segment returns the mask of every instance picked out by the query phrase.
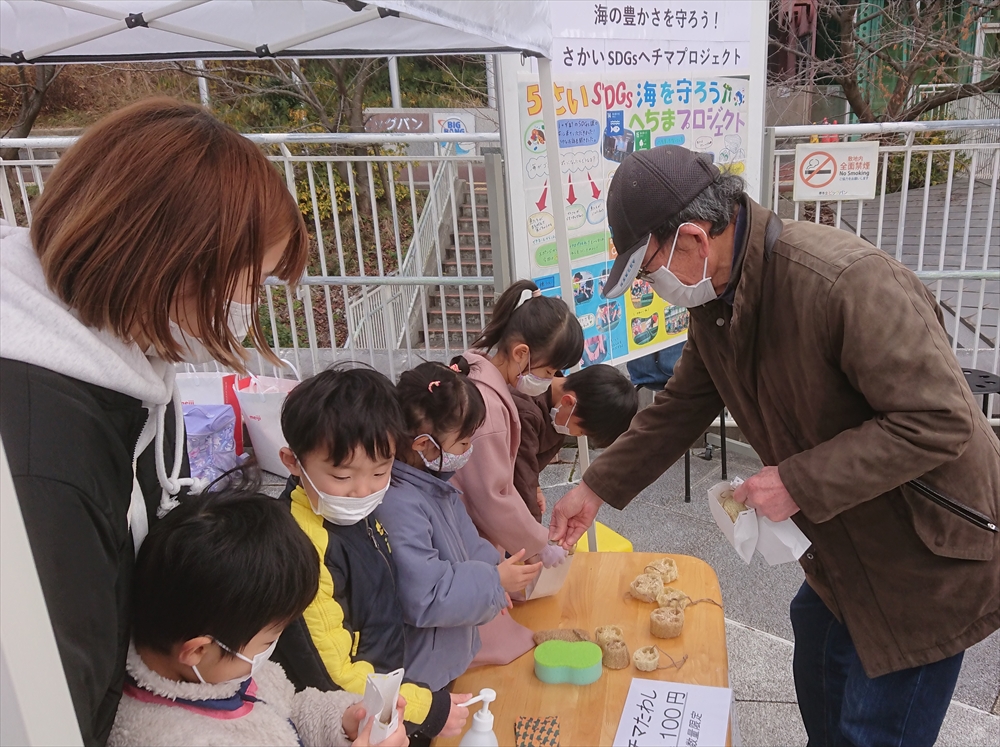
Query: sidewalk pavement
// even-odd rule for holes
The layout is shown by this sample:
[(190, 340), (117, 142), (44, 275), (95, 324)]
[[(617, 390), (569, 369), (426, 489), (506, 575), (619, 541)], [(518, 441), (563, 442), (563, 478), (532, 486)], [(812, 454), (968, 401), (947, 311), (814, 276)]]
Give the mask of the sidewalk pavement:
[[(795, 563), (769, 567), (756, 555), (748, 566), (741, 561), (713, 521), (706, 502), (706, 489), (722, 479), (718, 455), (711, 461), (692, 458), (692, 503), (683, 503), (684, 468), (681, 460), (638, 496), (623, 512), (604, 505), (597, 519), (630, 540), (635, 551), (686, 554), (702, 558), (717, 570), (725, 606), (731, 684), (736, 700), (736, 715), (742, 744), (751, 747), (774, 745), (805, 745), (807, 740), (796, 702), (792, 672), (792, 633), (787, 606), (803, 581), (802, 569)], [(1000, 745), (1000, 632), (967, 650), (956, 691), (938, 740), (937, 745)], [(576, 449), (565, 449), (560, 456), (562, 460), (543, 471), (542, 484), (547, 500), (546, 525), (553, 505), (580, 477)], [(729, 454), (728, 476), (750, 477), (762, 467), (759, 461)]]

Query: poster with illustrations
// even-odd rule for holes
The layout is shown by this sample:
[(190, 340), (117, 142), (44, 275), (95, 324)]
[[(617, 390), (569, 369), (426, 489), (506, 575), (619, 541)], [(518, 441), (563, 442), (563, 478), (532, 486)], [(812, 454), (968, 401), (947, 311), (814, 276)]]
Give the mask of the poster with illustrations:
[[(562, 209), (566, 215), (572, 271), (575, 309), (585, 333), (584, 366), (613, 361), (619, 363), (686, 339), (688, 311), (668, 305), (640, 278), (621, 299), (603, 299), (600, 292), (617, 253), (607, 227), (606, 195), (617, 166), (632, 152), (669, 144), (680, 145), (707, 155), (720, 167), (742, 174), (747, 156), (748, 84), (747, 79), (677, 74), (639, 74), (615, 76), (607, 72), (601, 75), (565, 75), (553, 82), (558, 133), (547, 133), (542, 119), (542, 99), (536, 77), (525, 75), (519, 82), (520, 150), (531, 277), (546, 294), (560, 295), (553, 212)], [(559, 147), (561, 174), (548, 174), (547, 147)], [(549, 184), (556, 178), (562, 182), (563, 204), (554, 205)]]

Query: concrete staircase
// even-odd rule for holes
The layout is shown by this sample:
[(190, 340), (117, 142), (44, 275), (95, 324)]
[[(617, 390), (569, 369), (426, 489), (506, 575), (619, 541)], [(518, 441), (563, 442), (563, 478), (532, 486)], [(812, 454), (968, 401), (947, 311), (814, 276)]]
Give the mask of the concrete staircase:
[[(447, 324), (448, 347), (459, 353), (477, 337), (492, 313), (494, 290), (493, 285), (483, 286), (454, 286), (444, 286), (443, 290), (436, 285), (427, 290), (427, 343), (431, 349), (445, 349), (445, 320)], [(486, 188), (484, 184), (475, 184), (475, 209), (467, 181), (463, 182), (457, 220), (457, 236), (452, 223), (446, 227), (447, 240), (442, 259), (442, 272), (444, 276), (457, 276), (460, 260), (462, 277), (492, 276), (494, 272)], [(479, 264), (476, 255), (476, 234), (478, 230)], [(464, 317), (467, 340), (463, 340), (462, 329)], [(420, 342), (425, 342), (420, 328)]]

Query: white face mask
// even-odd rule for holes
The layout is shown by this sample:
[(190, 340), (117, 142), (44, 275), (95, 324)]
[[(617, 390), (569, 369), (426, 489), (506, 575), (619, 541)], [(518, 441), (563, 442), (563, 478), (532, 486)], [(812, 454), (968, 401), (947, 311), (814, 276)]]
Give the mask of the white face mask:
[[(173, 339), (181, 346), (184, 362), (196, 364), (208, 363), (214, 360), (212, 355), (201, 341), (183, 330), (175, 321), (170, 320), (169, 324)], [(239, 303), (234, 301), (229, 303), (227, 315), (227, 325), (236, 340), (242, 344), (250, 330), (250, 320), (255, 308), (252, 304)]]
[[(674, 238), (667, 262), (658, 269), (647, 274), (646, 278), (658, 295), (672, 305), (688, 308), (696, 307), (716, 299), (718, 295), (713, 287), (711, 278), (707, 274), (707, 264), (708, 260), (706, 256), (703, 272), (703, 279), (694, 285), (687, 285), (682, 282), (668, 269), (676, 246), (680, 227), (686, 225), (696, 225), (691, 223), (685, 223), (679, 226)], [(704, 233), (700, 226), (694, 226)]]
[(551, 378), (544, 378), (536, 376), (530, 372), (530, 351), (528, 357), (528, 364), (523, 373), (519, 373), (515, 389), (529, 396), (537, 396), (548, 390), (551, 385)]
[[(240, 652), (234, 651), (217, 639), (213, 639), (219, 647), (251, 665), (250, 673), (237, 678), (214, 684), (231, 684), (241, 683), (254, 675), (265, 662), (270, 659), (277, 645), (278, 640), (277, 637), (266, 650), (257, 654), (252, 658), (247, 657)], [(196, 665), (191, 666), (199, 680), (203, 684), (208, 684), (201, 674)]]
[(382, 489), (364, 497), (351, 497), (330, 495), (319, 490), (299, 462), (300, 471), (319, 498), (319, 508), (313, 508), (314, 513), (339, 526), (351, 526), (364, 519), (373, 512), (382, 501), (389, 487), (389, 483)]
[(438, 458), (429, 461), (422, 452), (418, 452), (423, 462), (428, 469), (435, 472), (454, 472), (462, 468), (467, 463), (473, 452), (473, 447), (470, 443), (469, 449), (459, 455), (444, 451), (438, 442), (429, 434), (424, 433), (416, 438), (420, 438), (426, 436), (438, 449), (440, 453)]
[(560, 434), (568, 436), (572, 435), (570, 432), (569, 424), (576, 406), (576, 402), (574, 402), (571, 408), (570, 413), (564, 425), (560, 425), (557, 421), (558, 414), (561, 406), (552, 407), (550, 410), (550, 417), (555, 431)]

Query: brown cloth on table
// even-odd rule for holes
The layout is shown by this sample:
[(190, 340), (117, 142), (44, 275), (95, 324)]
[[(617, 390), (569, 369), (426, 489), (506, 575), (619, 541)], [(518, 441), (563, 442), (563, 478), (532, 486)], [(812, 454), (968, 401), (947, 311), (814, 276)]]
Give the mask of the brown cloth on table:
[(719, 299), (690, 310), (691, 323), (686, 345), (671, 379), (649, 407), (640, 411), (625, 434), (596, 459), (582, 479), (604, 500), (620, 509), (678, 460), (726, 405), (764, 465), (777, 465), (781, 479), (800, 510), (791, 518), (814, 544), (800, 559), (808, 582), (849, 631), (869, 678), (947, 658), (982, 640), (1000, 627), (1000, 535), (979, 528), (919, 495), (903, 483), (916, 477), (996, 522), (1000, 517), (1000, 444), (970, 392), (946, 334), (934, 296), (912, 272), (853, 233), (811, 222), (787, 221), (769, 256), (765, 257), (765, 228), (773, 213), (744, 196), (749, 214), (744, 246), (731, 282), (737, 284), (732, 307)]
[(540, 472), (557, 457), (565, 442), (566, 437), (556, 432), (549, 417), (551, 389), (535, 397), (530, 397), (512, 388), (511, 395), (516, 406), (521, 428), (521, 439), (516, 458), (514, 472), (514, 486), (534, 517), (541, 523), (542, 514), (537, 499)]

